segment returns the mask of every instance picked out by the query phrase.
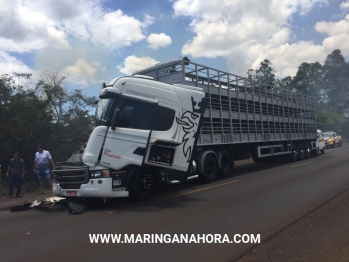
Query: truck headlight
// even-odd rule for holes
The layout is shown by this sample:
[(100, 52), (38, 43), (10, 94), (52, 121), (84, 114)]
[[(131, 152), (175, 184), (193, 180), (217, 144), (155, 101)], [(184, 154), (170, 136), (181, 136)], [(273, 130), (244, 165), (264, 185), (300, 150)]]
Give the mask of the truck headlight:
[(107, 168), (106, 170), (97, 170), (91, 171), (91, 178), (105, 178), (110, 177), (110, 172)]

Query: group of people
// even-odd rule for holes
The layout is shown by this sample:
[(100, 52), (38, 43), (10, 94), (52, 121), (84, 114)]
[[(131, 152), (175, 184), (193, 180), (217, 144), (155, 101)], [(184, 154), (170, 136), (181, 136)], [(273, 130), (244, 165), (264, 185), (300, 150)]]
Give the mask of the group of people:
[[(53, 169), (55, 166), (52, 158), (50, 152), (44, 149), (43, 145), (38, 145), (37, 150), (38, 150), (35, 154), (34, 165), (33, 172), (36, 173), (39, 182), (40, 188), (39, 195), (44, 194), (45, 184), (46, 182), (52, 189), (52, 181), (50, 173), (50, 163)], [(20, 158), (20, 153), (16, 152), (13, 159), (11, 159), (6, 174), (9, 180), (9, 198), (13, 197), (14, 190), (14, 186), (17, 184), (16, 197), (21, 197), (22, 180), (25, 174), (25, 165), (23, 159)]]

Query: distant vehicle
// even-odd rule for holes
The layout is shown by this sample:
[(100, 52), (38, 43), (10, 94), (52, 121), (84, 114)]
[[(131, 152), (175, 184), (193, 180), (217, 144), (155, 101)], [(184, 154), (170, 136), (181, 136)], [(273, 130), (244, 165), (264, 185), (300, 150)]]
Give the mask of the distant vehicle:
[(322, 154), (325, 154), (325, 140), (322, 132), (318, 128), (317, 133), (317, 137), (316, 148), (316, 152), (318, 155), (321, 151)]
[(331, 131), (327, 131), (323, 133), (324, 139), (325, 139), (325, 143), (326, 147), (330, 146), (333, 147), (340, 146), (342, 145), (342, 141), (341, 136), (336, 134), (336, 132)]

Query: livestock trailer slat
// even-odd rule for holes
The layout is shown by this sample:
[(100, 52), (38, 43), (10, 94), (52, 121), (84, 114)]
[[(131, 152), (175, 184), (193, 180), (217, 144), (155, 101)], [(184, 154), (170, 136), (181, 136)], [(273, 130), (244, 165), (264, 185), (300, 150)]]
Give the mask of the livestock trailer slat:
[(316, 139), (316, 111), (314, 98), (259, 82), (254, 82), (246, 78), (199, 64), (181, 58), (164, 63), (160, 63), (152, 67), (133, 73), (151, 76), (156, 80), (172, 84), (188, 85), (201, 88), (206, 95), (207, 101), (204, 117), (199, 135), (198, 145), (209, 145), (231, 143), (249, 143), (291, 140)]

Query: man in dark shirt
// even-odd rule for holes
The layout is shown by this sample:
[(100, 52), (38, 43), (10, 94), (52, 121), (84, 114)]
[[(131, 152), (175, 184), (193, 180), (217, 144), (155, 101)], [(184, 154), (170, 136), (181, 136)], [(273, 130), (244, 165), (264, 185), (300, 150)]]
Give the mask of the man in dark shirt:
[(21, 191), (22, 182), (22, 178), (24, 178), (25, 171), (25, 167), (24, 162), (20, 157), (19, 153), (17, 151), (14, 155), (14, 158), (10, 160), (10, 163), (8, 167), (7, 174), (6, 174), (9, 178), (9, 198), (13, 198), (13, 188), (16, 183), (17, 185), (16, 197), (20, 197)]

